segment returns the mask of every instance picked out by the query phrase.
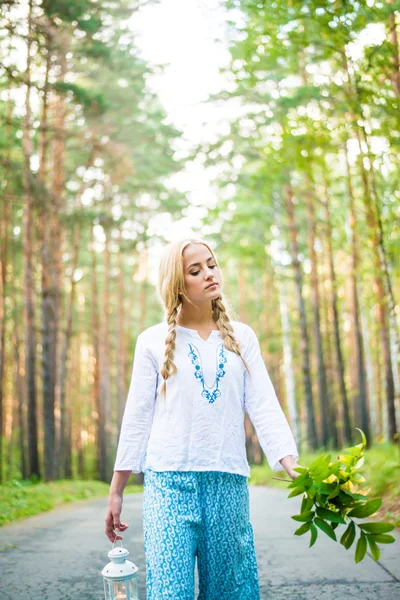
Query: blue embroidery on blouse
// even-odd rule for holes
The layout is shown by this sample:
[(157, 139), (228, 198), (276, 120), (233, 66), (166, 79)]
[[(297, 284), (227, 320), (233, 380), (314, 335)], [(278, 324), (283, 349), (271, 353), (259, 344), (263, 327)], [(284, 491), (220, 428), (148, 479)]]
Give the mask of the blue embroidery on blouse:
[[(190, 351), (188, 355), (191, 359), (191, 361), (195, 368), (194, 373), (195, 378), (200, 380), (203, 388), (201, 395), (208, 399), (209, 403), (213, 403), (216, 399), (221, 396), (221, 392), (219, 389), (219, 381), (224, 377), (225, 373), (224, 366), (227, 361), (223, 343), (216, 347), (216, 352), (218, 352), (218, 348), (220, 348), (217, 358), (217, 363), (216, 376), (213, 385), (209, 386), (205, 383), (200, 354), (195, 345), (189, 343)], [(205, 388), (209, 388), (209, 391)]]

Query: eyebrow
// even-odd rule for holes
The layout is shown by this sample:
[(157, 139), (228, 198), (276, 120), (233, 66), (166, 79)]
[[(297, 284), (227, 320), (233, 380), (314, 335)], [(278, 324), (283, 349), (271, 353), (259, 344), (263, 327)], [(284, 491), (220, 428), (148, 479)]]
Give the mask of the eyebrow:
[[(186, 268), (189, 269), (194, 266), (199, 266), (202, 264), (198, 262), (196, 263), (192, 263), (194, 264), (188, 265), (190, 266)], [(215, 257), (211, 256), (205, 261), (207, 262), (211, 260), (214, 260), (214, 258)]]

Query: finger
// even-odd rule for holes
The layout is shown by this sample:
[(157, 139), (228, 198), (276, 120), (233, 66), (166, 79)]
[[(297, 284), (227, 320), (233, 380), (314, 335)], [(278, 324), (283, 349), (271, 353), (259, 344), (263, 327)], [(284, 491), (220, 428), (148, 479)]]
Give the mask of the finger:
[(105, 525), (106, 525), (105, 529), (105, 533), (109, 540), (110, 540), (113, 544), (115, 539), (114, 526), (112, 514), (108, 513), (105, 520)]
[(105, 532), (107, 537), (110, 541), (110, 542), (114, 543), (115, 537), (115, 535), (112, 530), (111, 532), (107, 530)]
[(119, 531), (121, 526), (121, 524), (119, 514), (114, 514), (113, 517), (113, 528), (115, 531)]

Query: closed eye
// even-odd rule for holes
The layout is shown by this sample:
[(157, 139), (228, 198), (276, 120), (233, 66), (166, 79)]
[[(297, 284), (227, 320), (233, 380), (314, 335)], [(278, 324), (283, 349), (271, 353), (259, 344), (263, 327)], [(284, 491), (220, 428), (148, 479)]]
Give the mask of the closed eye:
[[(200, 269), (199, 271), (193, 272), (190, 274), (195, 276), (198, 275), (200, 273)], [(209, 268), (213, 269), (217, 267), (217, 265), (209, 265)]]

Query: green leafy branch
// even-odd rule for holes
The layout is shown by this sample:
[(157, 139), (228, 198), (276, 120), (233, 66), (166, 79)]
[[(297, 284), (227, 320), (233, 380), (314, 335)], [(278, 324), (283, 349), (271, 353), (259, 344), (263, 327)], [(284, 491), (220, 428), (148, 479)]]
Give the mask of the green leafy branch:
[(366, 446), (365, 434), (359, 429), (362, 439), (361, 443), (346, 449), (337, 462), (331, 462), (331, 455), (321, 454), (308, 468), (302, 467), (294, 469), (301, 474), (288, 485), (292, 490), (288, 497), (303, 496), (299, 514), (291, 517), (296, 521), (303, 523), (294, 533), (299, 536), (310, 531), (310, 548), (316, 542), (319, 529), (336, 542), (336, 530), (339, 525), (348, 525), (340, 539), (340, 543), (348, 550), (353, 544), (359, 532), (355, 553), (355, 563), (363, 560), (369, 547), (373, 559), (377, 561), (380, 556), (379, 544), (393, 543), (396, 539), (387, 533), (394, 529), (393, 525), (387, 522), (358, 522), (354, 519), (364, 519), (376, 513), (383, 503), (380, 498), (371, 499), (367, 497), (368, 490), (359, 490), (360, 485), (366, 481), (359, 472), (364, 462), (364, 450)]

